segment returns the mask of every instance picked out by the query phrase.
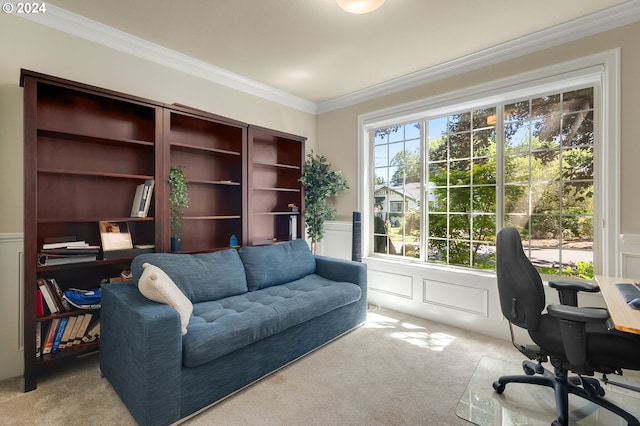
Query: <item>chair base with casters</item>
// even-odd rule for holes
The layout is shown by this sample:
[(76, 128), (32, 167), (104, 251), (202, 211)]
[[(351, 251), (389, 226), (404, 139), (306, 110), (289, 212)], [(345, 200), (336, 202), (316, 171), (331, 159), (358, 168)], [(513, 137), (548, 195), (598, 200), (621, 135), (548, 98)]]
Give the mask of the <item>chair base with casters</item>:
[(499, 394), (503, 393), (508, 383), (519, 383), (539, 385), (549, 387), (554, 390), (557, 419), (552, 422), (552, 426), (565, 426), (569, 424), (569, 406), (568, 399), (569, 393), (578, 396), (612, 412), (625, 419), (629, 426), (640, 426), (640, 422), (632, 414), (603, 398), (606, 393), (597, 379), (578, 376), (567, 377), (563, 371), (556, 370), (555, 374), (543, 367), (540, 362), (523, 361), (522, 366), (526, 375), (513, 375), (501, 376), (493, 384), (493, 389)]

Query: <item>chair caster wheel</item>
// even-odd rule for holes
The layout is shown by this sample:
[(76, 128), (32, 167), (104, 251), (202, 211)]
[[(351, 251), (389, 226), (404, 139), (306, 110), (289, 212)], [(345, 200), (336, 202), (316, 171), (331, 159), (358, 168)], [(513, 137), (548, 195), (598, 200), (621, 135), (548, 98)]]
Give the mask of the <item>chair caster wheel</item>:
[(505, 389), (505, 385), (499, 382), (500, 381), (495, 381), (492, 386), (496, 393), (501, 394), (503, 393)]

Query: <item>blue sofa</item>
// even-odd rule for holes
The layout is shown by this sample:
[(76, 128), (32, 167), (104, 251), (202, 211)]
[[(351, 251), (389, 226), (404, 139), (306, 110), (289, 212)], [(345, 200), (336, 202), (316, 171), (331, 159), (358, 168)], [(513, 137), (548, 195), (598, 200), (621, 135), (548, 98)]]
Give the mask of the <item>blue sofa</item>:
[[(365, 264), (338, 259), (312, 255), (305, 240), (295, 240), (271, 246), (245, 247), (204, 254), (176, 254), (156, 253), (137, 256), (132, 263), (134, 282), (110, 284), (103, 287), (101, 323), (100, 369), (140, 425), (164, 425), (173, 423), (200, 410), (267, 375), (363, 323), (366, 318), (367, 281)], [(145, 262), (161, 268), (194, 305), (185, 336), (181, 335), (181, 321), (177, 311), (164, 304), (153, 302), (142, 295), (136, 285)]]

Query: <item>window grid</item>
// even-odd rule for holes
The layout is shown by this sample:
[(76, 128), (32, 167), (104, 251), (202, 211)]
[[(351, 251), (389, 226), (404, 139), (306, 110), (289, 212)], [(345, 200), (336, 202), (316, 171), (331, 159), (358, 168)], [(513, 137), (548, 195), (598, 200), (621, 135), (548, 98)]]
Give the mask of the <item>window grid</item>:
[[(495, 231), (503, 226), (515, 226), (520, 229), (525, 247), (530, 256), (544, 272), (562, 273), (567, 264), (577, 267), (573, 252), (564, 258), (576, 236), (591, 236), (591, 250), (582, 250), (587, 263), (593, 268), (593, 164), (594, 160), (593, 119), (593, 87), (560, 93), (428, 119), (421, 122), (389, 127), (375, 132), (374, 140), (375, 164), (374, 253), (410, 257), (429, 262), (486, 269), (494, 269)], [(420, 152), (425, 152), (424, 177), (416, 178), (415, 167), (421, 167)], [(409, 186), (420, 186), (419, 196), (411, 194)], [(415, 150), (419, 153), (410, 159), (407, 153)], [(420, 239), (421, 221), (425, 237)]]

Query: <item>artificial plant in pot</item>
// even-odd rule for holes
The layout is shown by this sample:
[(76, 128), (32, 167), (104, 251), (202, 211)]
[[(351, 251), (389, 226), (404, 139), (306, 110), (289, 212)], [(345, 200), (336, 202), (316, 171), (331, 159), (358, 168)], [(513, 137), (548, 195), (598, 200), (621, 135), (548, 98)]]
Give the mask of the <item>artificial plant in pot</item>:
[(311, 250), (315, 255), (317, 248), (317, 242), (323, 239), (324, 233), (324, 221), (333, 219), (336, 210), (329, 204), (329, 197), (337, 195), (341, 191), (349, 188), (340, 171), (331, 171), (331, 165), (327, 163), (325, 157), (315, 154), (311, 151), (307, 156), (305, 164), (305, 170), (299, 181), (305, 186), (305, 221), (307, 229), (307, 234), (311, 241)]
[(170, 217), (171, 247), (171, 252), (181, 252), (181, 235), (184, 218), (184, 211), (188, 206), (189, 197), (188, 192), (188, 182), (185, 176), (183, 166), (171, 166), (169, 173), (169, 184), (170, 188), (169, 195)]

